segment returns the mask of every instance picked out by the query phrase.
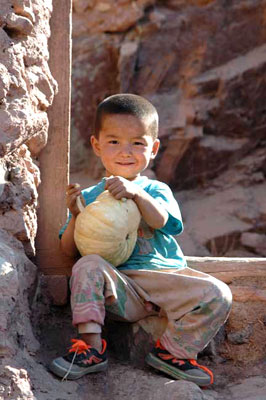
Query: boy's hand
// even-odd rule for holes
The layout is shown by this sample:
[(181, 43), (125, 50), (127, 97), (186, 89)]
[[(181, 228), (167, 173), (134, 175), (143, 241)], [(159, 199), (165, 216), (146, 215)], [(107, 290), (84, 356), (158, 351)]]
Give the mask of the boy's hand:
[(80, 212), (76, 202), (77, 198), (77, 197), (81, 195), (81, 191), (80, 186), (79, 184), (70, 184), (67, 186), (66, 193), (66, 203), (68, 208), (73, 216), (76, 217)]
[(164, 207), (155, 199), (151, 196), (144, 190), (136, 184), (122, 177), (118, 176), (109, 176), (106, 180), (105, 188), (117, 199), (128, 198), (134, 200), (142, 216), (145, 221), (151, 228), (156, 229), (161, 229), (166, 223), (168, 219), (168, 213)]
[(130, 181), (122, 177), (118, 176), (112, 177), (114, 176), (107, 178), (106, 177), (105, 189), (106, 189), (118, 200), (119, 200), (124, 197), (125, 198), (134, 199), (134, 198), (138, 193), (139, 189), (137, 185)]

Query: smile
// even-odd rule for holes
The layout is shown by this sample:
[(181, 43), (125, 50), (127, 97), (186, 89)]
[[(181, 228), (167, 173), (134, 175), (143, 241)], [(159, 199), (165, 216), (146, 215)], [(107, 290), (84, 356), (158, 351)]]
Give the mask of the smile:
[(134, 162), (117, 162), (117, 164), (123, 166), (134, 165)]

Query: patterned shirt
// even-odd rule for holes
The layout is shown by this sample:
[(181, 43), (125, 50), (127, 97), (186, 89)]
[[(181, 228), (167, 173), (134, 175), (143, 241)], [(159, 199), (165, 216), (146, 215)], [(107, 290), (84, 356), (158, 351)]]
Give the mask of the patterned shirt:
[[(150, 179), (144, 176), (139, 176), (134, 182), (160, 203), (168, 213), (168, 220), (164, 227), (159, 229), (154, 229), (148, 226), (142, 218), (138, 231), (138, 238), (132, 254), (128, 260), (117, 268), (122, 270), (129, 269), (143, 269), (147, 270), (176, 268), (180, 269), (186, 267), (186, 262), (183, 254), (174, 236), (180, 234), (183, 230), (183, 225), (180, 210), (171, 190), (168, 185), (159, 181)], [(105, 177), (98, 184), (89, 188), (83, 190), (82, 192), (86, 205), (92, 203), (105, 189)], [(71, 213), (66, 223), (59, 233), (59, 237), (61, 237), (69, 222)]]

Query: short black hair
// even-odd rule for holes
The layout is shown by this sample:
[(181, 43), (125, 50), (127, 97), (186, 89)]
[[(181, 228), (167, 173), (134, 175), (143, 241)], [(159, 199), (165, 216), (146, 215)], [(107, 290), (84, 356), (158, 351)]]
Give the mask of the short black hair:
[(104, 100), (98, 105), (95, 118), (94, 129), (94, 134), (98, 139), (103, 119), (105, 115), (120, 114), (131, 115), (143, 120), (147, 126), (147, 131), (155, 140), (158, 135), (158, 114), (156, 108), (146, 99), (140, 96), (133, 94), (117, 94), (108, 97)]

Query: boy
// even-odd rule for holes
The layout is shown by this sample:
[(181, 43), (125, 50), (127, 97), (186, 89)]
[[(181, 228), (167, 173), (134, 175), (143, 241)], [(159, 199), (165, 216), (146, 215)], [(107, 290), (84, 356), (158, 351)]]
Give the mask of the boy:
[[(98, 184), (82, 192), (86, 204), (93, 202), (100, 193), (107, 189), (116, 199), (127, 198), (133, 199), (137, 205), (142, 216), (137, 243), (129, 261), (115, 269), (98, 255), (89, 255), (81, 258), (73, 267), (71, 281), (71, 302), (73, 321), (81, 336), (81, 340), (72, 339), (73, 344), (67, 356), (56, 358), (49, 367), (57, 375), (71, 379), (76, 379), (88, 373), (105, 370), (107, 366), (106, 343), (101, 337), (101, 328), (104, 323), (105, 310), (125, 320), (133, 322), (150, 315), (167, 316), (168, 324), (164, 333), (146, 359), (149, 365), (166, 373), (176, 379), (185, 379), (204, 387), (213, 381), (212, 372), (196, 363), (197, 355), (208, 343), (228, 317), (232, 299), (230, 290), (225, 284), (208, 275), (188, 268), (183, 255), (173, 236), (182, 232), (183, 227), (179, 208), (169, 187), (165, 184), (140, 175), (155, 157), (159, 149), (158, 128), (158, 114), (152, 104), (142, 97), (130, 94), (119, 94), (106, 98), (97, 109), (94, 134), (91, 138), (91, 144), (96, 155), (100, 157), (106, 172), (106, 177)], [(62, 231), (61, 246), (64, 253), (75, 258), (78, 253), (73, 237), (75, 220), (79, 212), (75, 201), (81, 192), (74, 184), (67, 187), (67, 205), (72, 215)]]

